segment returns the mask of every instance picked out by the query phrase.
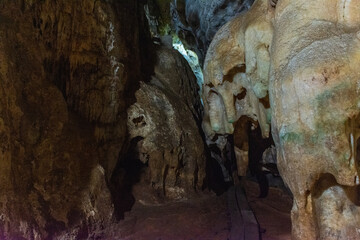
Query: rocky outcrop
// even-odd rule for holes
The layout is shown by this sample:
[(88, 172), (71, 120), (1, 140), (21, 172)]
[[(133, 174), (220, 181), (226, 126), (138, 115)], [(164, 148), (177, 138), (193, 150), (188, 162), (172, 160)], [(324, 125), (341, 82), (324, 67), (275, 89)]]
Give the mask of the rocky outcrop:
[[(257, 0), (249, 12), (231, 21), (219, 30), (209, 48), (204, 65), (204, 74), (206, 86), (204, 90), (205, 117), (203, 125), (208, 135), (233, 133), (233, 122), (239, 121), (240, 116), (246, 115), (259, 123), (264, 137), (269, 134), (269, 124), (271, 119), (272, 133), (277, 149), (277, 161), (280, 173), (294, 195), (292, 214), (293, 239), (358, 239), (358, 221), (359, 213), (357, 187), (359, 183), (357, 146), (359, 118), (359, 98), (358, 89), (360, 74), (358, 67), (360, 61), (359, 52), (360, 40), (359, 36), (360, 22), (358, 11), (360, 6), (358, 1), (280, 1), (275, 5), (276, 1)], [(335, 220), (333, 216), (341, 216)]]
[[(202, 187), (205, 176), (205, 157), (203, 141), (199, 127), (201, 123), (201, 112), (202, 108), (198, 94), (198, 86), (194, 75), (186, 61), (177, 51), (164, 47), (157, 49), (157, 57), (155, 67), (155, 74), (149, 83), (141, 83), (141, 87), (136, 93), (136, 102), (128, 110), (128, 123), (130, 138), (139, 138), (136, 149), (139, 160), (148, 166), (144, 175), (144, 183), (153, 188), (161, 196), (171, 199), (178, 199), (187, 198)], [(138, 196), (139, 201), (151, 203), (148, 199)]]

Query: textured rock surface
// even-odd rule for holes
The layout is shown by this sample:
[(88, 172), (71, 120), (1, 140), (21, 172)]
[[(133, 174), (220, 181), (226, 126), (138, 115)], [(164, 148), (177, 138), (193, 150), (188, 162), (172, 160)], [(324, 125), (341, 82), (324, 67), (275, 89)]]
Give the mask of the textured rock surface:
[[(278, 166), (281, 174), (294, 195), (292, 214), (294, 239), (359, 239), (358, 224), (358, 195), (354, 186), (359, 184), (357, 148), (359, 117), (359, 49), (360, 43), (359, 32), (360, 28), (359, 1), (279, 1), (274, 9), (274, 1), (257, 0), (248, 13), (229, 22), (216, 34), (207, 54), (204, 66), (205, 85), (204, 90), (205, 117), (203, 125), (207, 136), (212, 136), (216, 133), (225, 134), (234, 132), (233, 122), (238, 120), (241, 115), (246, 115), (259, 122), (264, 137), (269, 134), (270, 106), (271, 112), (272, 134), (276, 144)], [(334, 216), (340, 216), (335, 222)]]
[(177, 51), (162, 46), (157, 52), (157, 57), (155, 67), (155, 74), (149, 83), (142, 83), (140, 88), (136, 93), (136, 103), (129, 108), (128, 113), (128, 126), (131, 139), (141, 137), (137, 144), (138, 157), (143, 163), (148, 165), (146, 170), (147, 178), (147, 184), (152, 186), (154, 190), (171, 199), (178, 199), (186, 197), (201, 187), (203, 183), (205, 175), (205, 161), (204, 146), (199, 127), (201, 123), (201, 105), (199, 97), (197, 94), (198, 88), (195, 77), (193, 73), (185, 60)]
[(205, 59), (204, 68), (204, 86), (203, 90), (204, 106), (204, 118), (202, 126), (209, 141), (214, 138), (218, 134), (234, 134), (234, 139), (235, 155), (237, 163), (237, 174), (245, 177), (249, 160), (249, 140), (248, 135), (250, 131), (250, 126), (255, 127), (260, 126), (263, 137), (268, 137), (270, 130), (270, 109), (268, 95), (269, 49), (271, 45), (272, 35), (272, 27), (270, 21), (273, 14), (273, 9), (268, 5), (266, 1), (256, 1), (247, 14), (238, 17), (224, 25), (216, 34), (210, 46)]
[(267, 116), (269, 112), (269, 105), (265, 101), (268, 96), (268, 92), (269, 50), (271, 46), (272, 34), (272, 27), (270, 21), (272, 15), (272, 11), (268, 11), (268, 6), (266, 1), (256, 1), (253, 6), (247, 14), (240, 16), (223, 26), (215, 36), (213, 41), (210, 46), (205, 60), (204, 67), (205, 86), (203, 95), (206, 100), (204, 102), (205, 108), (204, 125), (205, 131), (209, 137), (215, 133), (224, 134), (232, 134), (234, 131), (233, 123), (237, 121), (241, 116), (246, 116), (259, 122), (264, 137), (269, 136), (269, 122)]
[[(359, 159), (356, 151), (357, 147), (359, 117), (359, 86), (360, 40), (359, 36), (360, 24), (359, 10), (360, 6), (360, 1), (324, 1), (318, 0), (311, 3), (304, 1), (299, 2), (281, 1), (277, 4), (275, 19), (275, 34), (272, 52), (271, 85), (271, 99), (273, 116), (272, 129), (276, 141), (279, 169), (294, 195), (295, 199), (292, 215), (293, 223), (293, 234), (296, 239), (360, 239), (355, 230), (360, 227), (357, 220), (356, 226), (350, 225), (354, 215), (358, 217), (358, 206), (347, 192), (342, 185), (353, 186), (358, 183), (358, 172), (357, 167)], [(316, 184), (327, 180), (333, 176), (337, 187), (333, 188), (315, 188)], [(352, 207), (344, 202), (344, 207), (336, 208), (340, 196), (353, 201)], [(326, 221), (325, 218), (332, 218), (338, 214), (344, 214), (344, 217), (335, 221)], [(346, 231), (339, 231), (338, 225), (342, 225)], [(322, 191), (323, 197), (313, 198)], [(313, 222), (316, 215), (318, 220)], [(347, 211), (353, 213), (348, 215)]]
[(1, 1), (0, 6), (0, 177), (0, 239), (63, 239), (102, 238), (104, 227), (111, 223), (113, 211), (113, 202), (108, 186), (110, 178), (126, 135), (126, 104), (125, 97), (129, 97), (138, 80), (142, 78), (140, 74), (139, 33), (142, 21), (138, 14), (138, 5), (137, 1), (117, 2), (83, 1), (74, 2), (62, 1)]
[[(0, 170), (0, 239), (105, 239), (119, 234), (114, 219), (121, 217), (131, 204), (132, 184), (137, 181), (137, 173), (144, 171), (139, 182), (148, 184), (133, 189), (139, 200), (156, 199), (159, 194), (170, 199), (190, 198), (202, 186), (205, 175), (204, 145), (199, 127), (202, 113), (196, 80), (187, 63), (174, 49), (158, 48), (156, 57), (151, 50), (149, 35), (145, 26), (144, 6), (137, 1), (98, 1), (85, 0), (76, 2), (58, 1), (1, 1), (0, 8)], [(137, 149), (144, 164), (130, 168), (123, 168), (122, 160), (130, 156), (133, 149), (131, 143), (136, 142), (137, 137), (142, 137)], [(129, 113), (129, 128), (127, 132), (127, 109), (132, 104)], [(154, 71), (152, 81), (148, 81)]]

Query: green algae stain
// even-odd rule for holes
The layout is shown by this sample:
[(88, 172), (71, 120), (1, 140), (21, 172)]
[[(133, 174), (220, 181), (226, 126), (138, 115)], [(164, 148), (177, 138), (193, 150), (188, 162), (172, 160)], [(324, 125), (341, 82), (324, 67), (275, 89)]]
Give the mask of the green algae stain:
[(324, 140), (328, 134), (328, 130), (327, 127), (323, 124), (318, 124), (320, 123), (316, 124), (316, 132), (311, 135), (309, 139), (312, 144), (319, 144), (319, 143), (324, 141)]
[(335, 129), (329, 129), (329, 123), (331, 122), (333, 126), (335, 122), (340, 123), (344, 121), (343, 111), (348, 112), (357, 107), (355, 103), (354, 105), (349, 104), (352, 100), (353, 96), (351, 86), (348, 82), (343, 82), (330, 89), (324, 91), (314, 98), (312, 105), (314, 107), (316, 116), (316, 129), (321, 129), (327, 134)]
[(341, 98), (345, 96), (346, 98), (346, 92), (347, 92), (351, 89), (351, 85), (350, 84), (346, 82), (343, 82), (339, 84), (330, 89), (325, 90), (325, 91), (317, 96), (316, 97), (314, 103), (319, 105), (322, 106), (324, 105), (322, 104), (329, 104), (329, 102), (335, 101), (338, 99), (336, 98)]
[(283, 133), (280, 137), (280, 140), (284, 143), (289, 142), (301, 144), (305, 143), (304, 142), (304, 135), (301, 133), (292, 132), (288, 132), (284, 134)]
[(271, 123), (272, 116), (271, 109), (268, 109), (266, 112), (266, 121), (268, 124), (272, 124)]

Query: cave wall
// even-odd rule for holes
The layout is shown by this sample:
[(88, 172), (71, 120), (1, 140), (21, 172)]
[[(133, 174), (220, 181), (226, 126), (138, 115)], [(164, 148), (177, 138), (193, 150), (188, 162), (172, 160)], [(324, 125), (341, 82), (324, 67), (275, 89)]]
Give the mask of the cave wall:
[[(121, 174), (120, 178), (128, 175), (119, 170), (119, 161), (125, 157), (128, 150), (127, 108), (138, 100), (134, 93), (140, 86), (140, 81), (148, 82), (154, 71), (154, 54), (143, 9), (143, 3), (139, 1), (61, 1), (42, 0), (34, 1), (21, 0), (17, 1), (1, 1), (0, 6), (0, 144), (0, 239), (83, 239), (106, 238), (120, 230), (110, 227), (117, 222), (113, 212), (119, 204), (116, 193), (119, 182), (113, 181), (115, 174)], [(182, 107), (187, 105), (188, 111), (176, 113), (179, 119), (190, 119), (192, 130), (200, 116), (197, 108), (200, 103), (194, 96), (191, 103), (178, 103)], [(202, 153), (187, 153), (188, 171), (202, 175)], [(182, 186), (195, 192), (197, 184), (180, 174), (178, 181), (183, 181)], [(195, 77), (187, 71), (187, 75), (172, 79), (172, 81), (192, 81)], [(183, 91), (181, 84), (173, 91), (181, 91), (168, 97), (178, 99), (177, 95)], [(186, 150), (190, 147), (181, 142), (176, 147)], [(156, 89), (146, 88), (150, 97)], [(147, 185), (144, 190), (151, 192), (151, 185)], [(172, 68), (183, 67), (177, 63)], [(201, 136), (197, 141), (202, 142)]]
[[(272, 130), (277, 142), (279, 168), (295, 197), (292, 214), (293, 224), (293, 234), (298, 239), (310, 238), (329, 239), (358, 239), (360, 235), (356, 231), (359, 227), (359, 222), (355, 222), (359, 215), (358, 194), (355, 186), (359, 184), (358, 160), (356, 143), (359, 129), (359, 97), (358, 90), (360, 75), (358, 66), (360, 62), (359, 54), (360, 44), (359, 32), (360, 28), (359, 1), (319, 1), (313, 3), (280, 1), (277, 6), (274, 22), (275, 26), (270, 85), (272, 108)], [(322, 183), (334, 180), (336, 186), (332, 187)], [(345, 215), (337, 221), (331, 220), (339, 213)], [(284, 24), (291, 19), (293, 24)]]
[(230, 21), (217, 32), (208, 50), (204, 65), (205, 86), (204, 91), (205, 114), (203, 124), (206, 135), (210, 138), (216, 134), (238, 134), (235, 128), (243, 115), (259, 123), (263, 137), (267, 137), (271, 130), (277, 149), (277, 162), (280, 173), (294, 196), (292, 215), (292, 234), (294, 239), (358, 239), (359, 198), (358, 191), (359, 181), (357, 144), (359, 124), (359, 96), (358, 91), (359, 79), (359, 46), (360, 42), (359, 1), (296, 1), (282, 0), (278, 1), (256, 0), (249, 12)]
[(0, 9), (1, 29), (1, 109), (2, 154), (1, 158), (1, 234), (6, 237), (21, 239), (50, 239), (60, 236), (70, 239), (91, 236), (101, 236), (101, 226), (109, 224), (112, 217), (113, 206), (106, 181), (111, 175), (126, 134), (126, 106), (125, 95), (129, 82), (140, 77), (139, 30), (137, 3), (103, 3), (96, 1), (69, 2), (65, 1), (2, 1)]

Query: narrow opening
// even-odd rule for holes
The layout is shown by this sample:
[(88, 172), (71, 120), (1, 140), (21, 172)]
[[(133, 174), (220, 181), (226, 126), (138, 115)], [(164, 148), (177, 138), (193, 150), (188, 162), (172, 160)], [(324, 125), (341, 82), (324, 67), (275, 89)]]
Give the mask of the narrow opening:
[(199, 96), (201, 97), (202, 90), (202, 86), (204, 82), (203, 73), (199, 63), (199, 59), (196, 53), (190, 50), (185, 48), (185, 47), (179, 38), (175, 35), (173, 37), (173, 46), (178, 52), (182, 54), (182, 55), (189, 64), (197, 80), (197, 84), (199, 85)]

